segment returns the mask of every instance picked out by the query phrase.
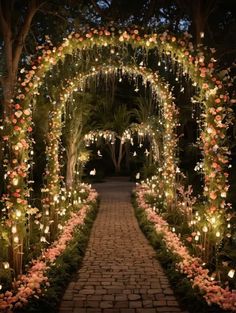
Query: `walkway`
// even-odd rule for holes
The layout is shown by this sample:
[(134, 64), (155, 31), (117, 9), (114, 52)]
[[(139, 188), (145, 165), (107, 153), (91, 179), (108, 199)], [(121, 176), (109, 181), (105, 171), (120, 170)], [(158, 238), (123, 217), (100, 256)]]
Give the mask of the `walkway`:
[(169, 313), (181, 311), (171, 289), (167, 279), (160, 265), (156, 259), (154, 250), (148, 243), (138, 226), (130, 200), (130, 193), (134, 185), (126, 181), (113, 180), (103, 184), (99, 184), (95, 186), (101, 196), (101, 206), (96, 220), (93, 226), (89, 243), (81, 269), (78, 271), (76, 279), (70, 283), (64, 295), (59, 312), (62, 313), (157, 313), (162, 312)]

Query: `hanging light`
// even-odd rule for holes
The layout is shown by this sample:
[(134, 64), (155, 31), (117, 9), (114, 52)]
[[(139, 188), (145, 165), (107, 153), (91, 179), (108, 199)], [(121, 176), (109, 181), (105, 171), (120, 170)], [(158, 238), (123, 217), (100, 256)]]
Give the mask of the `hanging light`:
[(8, 262), (4, 262), (2, 263), (3, 265), (4, 270), (5, 269), (9, 269), (10, 267), (9, 263)]
[(14, 236), (13, 240), (14, 242), (14, 243), (18, 244), (19, 242), (19, 237), (18, 236)]
[(204, 38), (205, 35), (204, 32), (200, 32), (200, 38)]
[(235, 270), (233, 269), (231, 269), (228, 273), (228, 277), (233, 278), (235, 274)]
[(208, 230), (207, 226), (204, 226), (202, 230), (203, 230), (203, 232), (207, 233), (208, 231)]
[(17, 229), (15, 225), (11, 227), (13, 228), (11, 230), (14, 235), (17, 231)]

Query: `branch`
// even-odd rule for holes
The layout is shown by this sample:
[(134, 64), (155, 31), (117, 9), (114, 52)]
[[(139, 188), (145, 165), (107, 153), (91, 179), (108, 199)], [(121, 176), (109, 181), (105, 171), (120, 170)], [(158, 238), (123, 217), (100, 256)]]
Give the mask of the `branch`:
[(207, 6), (206, 9), (206, 16), (208, 20), (208, 17), (212, 14), (216, 7), (216, 2), (218, 1), (212, 0), (210, 1), (209, 1)]
[(236, 52), (236, 48), (234, 48), (230, 50), (228, 49), (223, 52), (219, 55), (218, 54), (218, 58), (221, 58), (226, 55), (234, 54)]
[(52, 15), (57, 17), (63, 20), (63, 21), (67, 21), (67, 19), (59, 14), (58, 13), (58, 12), (49, 11), (47, 10), (39, 9), (38, 11), (43, 13), (46, 14)]
[(156, 0), (151, 0), (149, 4), (149, 5), (148, 9), (144, 15), (144, 21), (147, 22), (153, 14), (156, 4)]
[(3, 12), (4, 11), (2, 7), (2, 1), (0, 1), (0, 23), (1, 27), (0, 28), (3, 35), (4, 35), (5, 31), (3, 31), (9, 28), (8, 25), (9, 27), (8, 23), (7, 23), (5, 18)]
[(15, 49), (15, 51), (13, 57), (13, 69), (16, 73), (18, 66), (20, 57), (24, 44), (26, 38), (29, 32), (31, 25), (32, 20), (36, 13), (39, 9), (41, 6), (45, 4), (45, 2), (39, 3), (38, 4), (36, 0), (32, 0), (29, 5), (28, 8), (24, 21), (24, 22), (14, 42), (16, 46)]
[[(91, 2), (96, 12), (102, 17), (108, 20), (114, 20), (110, 17), (106, 15), (108, 14), (106, 14), (104, 9), (103, 11), (99, 6), (95, 0), (91, 0)], [(106, 11), (109, 10), (108, 8)]]

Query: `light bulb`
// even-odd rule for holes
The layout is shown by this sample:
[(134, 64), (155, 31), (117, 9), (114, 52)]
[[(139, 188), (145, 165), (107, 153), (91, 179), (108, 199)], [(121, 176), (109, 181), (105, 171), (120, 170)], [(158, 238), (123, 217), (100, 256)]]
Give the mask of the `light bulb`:
[(214, 224), (215, 224), (216, 220), (216, 218), (214, 217), (211, 218), (211, 223)]
[(10, 267), (9, 263), (8, 262), (4, 262), (2, 263), (3, 265), (4, 270), (5, 269), (9, 269)]
[(14, 235), (17, 231), (17, 230), (16, 226), (12, 226), (12, 229), (11, 230)]
[(206, 232), (204, 233), (208, 232), (208, 230), (207, 226), (204, 226), (202, 230), (204, 231), (202, 232)]
[(21, 217), (21, 215), (22, 215), (20, 210), (16, 210), (16, 215), (17, 217)]
[(46, 234), (49, 232), (49, 226), (46, 226), (46, 227), (44, 231), (45, 235)]
[(216, 237), (220, 238), (218, 237), (220, 237), (220, 232), (218, 230), (216, 233)]
[(16, 186), (17, 186), (19, 181), (18, 178), (14, 178), (12, 181), (13, 185)]
[(228, 272), (228, 276), (231, 278), (233, 278), (235, 274), (235, 270), (233, 269), (232, 269)]
[(14, 236), (13, 240), (15, 244), (16, 242), (16, 244), (19, 243), (19, 237), (18, 236)]

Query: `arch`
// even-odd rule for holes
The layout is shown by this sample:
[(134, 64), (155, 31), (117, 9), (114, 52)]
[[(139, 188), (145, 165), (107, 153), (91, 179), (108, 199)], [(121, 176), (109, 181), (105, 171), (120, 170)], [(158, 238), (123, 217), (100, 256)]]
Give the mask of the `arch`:
[(149, 82), (155, 96), (160, 102), (162, 111), (164, 131), (163, 142), (163, 151), (164, 161), (162, 165), (162, 175), (164, 183), (165, 197), (169, 208), (174, 201), (175, 193), (175, 182), (176, 162), (175, 158), (177, 142), (177, 137), (175, 133), (175, 129), (177, 126), (177, 118), (178, 112), (173, 101), (172, 95), (165, 82), (161, 79), (157, 73), (153, 73), (150, 69), (134, 66), (124, 66), (120, 70), (118, 66), (113, 65), (111, 66), (103, 66), (93, 67), (90, 72), (81, 73), (68, 82), (67, 83), (67, 87), (63, 87), (62, 91), (56, 98), (52, 98), (51, 101), (55, 103), (55, 107), (51, 115), (51, 129), (49, 137), (48, 150), (48, 164), (51, 165), (47, 172), (47, 177), (48, 183), (46, 189), (49, 193), (48, 200), (55, 206), (54, 197), (57, 201), (58, 195), (57, 190), (59, 190), (58, 184), (59, 180), (59, 164), (57, 156), (55, 156), (55, 150), (58, 151), (59, 141), (58, 143), (61, 133), (60, 128), (62, 127), (61, 122), (61, 115), (64, 109), (66, 103), (70, 96), (85, 84), (88, 79), (94, 78), (102, 73), (109, 75), (120, 75), (121, 70), (123, 75), (131, 75), (135, 77), (140, 76), (143, 78), (143, 84)]
[[(228, 162), (228, 149), (224, 143), (228, 123), (227, 118), (228, 110), (227, 106), (228, 96), (224, 89), (223, 83), (218, 77), (214, 68), (215, 59), (210, 55), (206, 56), (202, 51), (194, 49), (187, 35), (179, 38), (166, 32), (162, 34), (143, 34), (138, 29), (130, 30), (119, 33), (114, 29), (92, 29), (85, 34), (71, 33), (59, 47), (41, 47), (41, 53), (20, 81), (20, 90), (12, 106), (12, 116), (9, 122), (10, 135), (8, 139), (12, 158), (8, 165), (7, 177), (8, 193), (4, 200), (9, 220), (16, 221), (24, 233), (24, 218), (28, 208), (28, 191), (26, 187), (27, 182), (29, 151), (30, 145), (29, 134), (32, 130), (31, 122), (32, 118), (33, 98), (37, 95), (39, 86), (43, 83), (43, 77), (68, 55), (85, 52), (91, 49), (105, 49), (109, 48), (112, 55), (121, 55), (121, 68), (126, 63), (122, 58), (125, 49), (132, 49), (136, 52), (138, 61), (140, 54), (155, 50), (161, 58), (170, 58), (174, 66), (178, 66), (183, 75), (188, 76), (199, 89), (203, 108), (204, 121), (201, 133), (201, 147), (203, 155), (203, 170), (205, 177), (204, 193), (207, 199), (206, 210), (206, 215), (209, 220), (213, 216), (219, 221), (223, 219), (226, 193), (228, 188), (226, 167)], [(23, 247), (23, 241), (15, 234), (12, 240), (17, 247)], [(15, 252), (22, 253), (22, 249)]]

